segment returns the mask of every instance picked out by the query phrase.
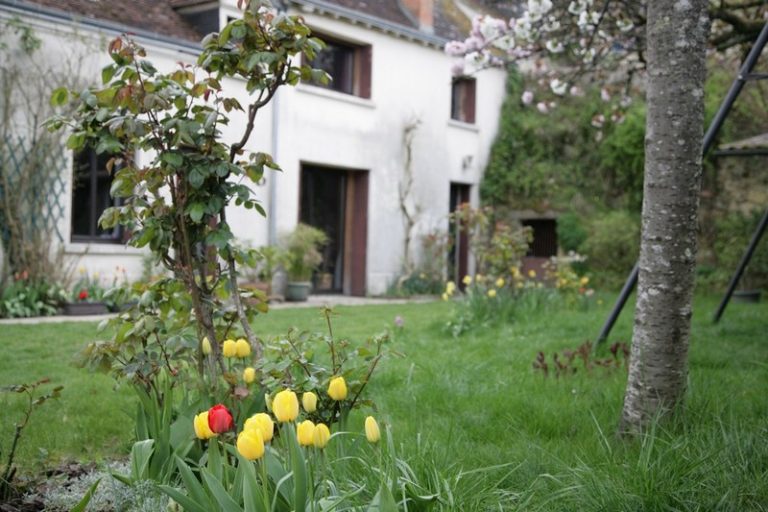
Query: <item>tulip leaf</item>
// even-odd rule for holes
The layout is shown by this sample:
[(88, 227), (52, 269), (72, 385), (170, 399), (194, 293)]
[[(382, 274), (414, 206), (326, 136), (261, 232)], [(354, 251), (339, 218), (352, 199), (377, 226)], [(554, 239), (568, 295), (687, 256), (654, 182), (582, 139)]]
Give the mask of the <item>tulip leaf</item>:
[(238, 504), (232, 499), (227, 491), (218, 479), (205, 468), (201, 468), (201, 473), (207, 489), (209, 490), (218, 504), (219, 508), (222, 512), (242, 512), (242, 510)]
[(69, 512), (84, 512), (91, 500), (97, 488), (100, 483), (101, 479), (98, 479), (91, 485), (86, 493), (83, 497)]
[[(214, 509), (202, 485), (194, 474), (189, 466), (179, 457), (175, 456), (176, 465), (179, 470), (179, 474), (187, 491), (194, 502), (201, 505), (201, 510), (204, 512)], [(172, 498), (177, 501), (181, 502), (175, 498)]]
[(160, 485), (159, 488), (162, 491), (182, 507), (185, 512), (209, 512), (209, 509), (201, 505), (195, 500), (185, 495), (175, 488), (165, 485)]
[(398, 512), (397, 505), (391, 491), (386, 483), (383, 481), (380, 489), (371, 502), (367, 510), (369, 512)]
[[(244, 512), (268, 512), (264, 504), (264, 497), (260, 486), (257, 479), (255, 468), (253, 463), (247, 460), (238, 454), (238, 470), (242, 472), (242, 477)], [(259, 463), (264, 465), (264, 460)]]
[(152, 455), (154, 451), (154, 439), (146, 439), (133, 444), (131, 451), (131, 477), (135, 483), (136, 482), (149, 479), (148, 474), (148, 469)]

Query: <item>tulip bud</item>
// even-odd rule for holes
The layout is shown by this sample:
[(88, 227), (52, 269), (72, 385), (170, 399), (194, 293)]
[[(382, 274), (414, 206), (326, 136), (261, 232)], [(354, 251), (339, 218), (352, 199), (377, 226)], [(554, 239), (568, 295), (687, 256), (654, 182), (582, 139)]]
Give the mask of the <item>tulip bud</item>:
[(470, 275), (465, 275), (463, 279), (462, 280), (463, 284), (467, 286), (471, 285), (472, 281), (472, 276)]
[(309, 420), (305, 420), (297, 426), (297, 437), (298, 441), (301, 446), (312, 446), (313, 444), (315, 426), (313, 422)]
[(292, 391), (288, 390), (278, 392), (273, 401), (272, 406), (275, 416), (279, 422), (288, 422), (293, 421), (298, 417), (299, 411), (299, 406), (296, 394)]
[(236, 341), (235, 345), (236, 357), (239, 358), (245, 358), (251, 355), (251, 347), (247, 340), (241, 338)]
[(372, 416), (368, 416), (365, 421), (365, 432), (367, 440), (371, 443), (377, 443), (380, 439), (380, 431), (379, 426), (376, 420)]
[(304, 409), (307, 413), (311, 413), (316, 411), (317, 407), (317, 401), (318, 399), (316, 394), (312, 392), (305, 392), (302, 396), (302, 405)]
[(495, 284), (497, 288), (501, 288), (504, 286), (505, 282), (503, 278), (498, 278), (495, 283)]
[(272, 440), (274, 432), (274, 423), (269, 415), (265, 413), (257, 413), (246, 420), (244, 426), (244, 430), (249, 430), (258, 429), (262, 436), (263, 442), (268, 442)]
[(194, 417), (193, 423), (195, 434), (198, 439), (205, 440), (209, 439), (217, 435), (210, 429), (208, 419), (209, 411), (205, 411), (200, 413)]
[(204, 337), (201, 344), (201, 348), (203, 355), (207, 355), (211, 354), (212, 350), (211, 344), (208, 338), (209, 337)]
[(217, 434), (226, 432), (232, 429), (233, 425), (233, 419), (231, 414), (225, 406), (221, 404), (217, 404), (208, 410), (208, 423), (210, 430)]
[(495, 298), (497, 294), (496, 290), (495, 289), (492, 289), (488, 290), (487, 294), (489, 298)]
[(246, 384), (250, 384), (254, 382), (256, 373), (255, 369), (253, 367), (249, 367), (244, 369), (243, 374), (243, 380)]
[(250, 430), (245, 430), (240, 433), (237, 438), (236, 445), (238, 452), (245, 458), (250, 461), (251, 461), (261, 458), (264, 454), (265, 449), (261, 431), (257, 429)]
[(339, 376), (332, 379), (329, 384), (328, 390), (328, 394), (333, 400), (337, 401), (341, 401), (347, 398), (348, 391), (346, 383), (343, 377)]
[(331, 434), (329, 428), (324, 424), (320, 423), (315, 426), (313, 437), (313, 444), (316, 448), (321, 449), (325, 448), (329, 441)]
[(236, 347), (236, 343), (233, 339), (228, 339), (223, 342), (222, 347), (222, 353), (224, 357), (231, 358), (236, 357), (237, 351)]

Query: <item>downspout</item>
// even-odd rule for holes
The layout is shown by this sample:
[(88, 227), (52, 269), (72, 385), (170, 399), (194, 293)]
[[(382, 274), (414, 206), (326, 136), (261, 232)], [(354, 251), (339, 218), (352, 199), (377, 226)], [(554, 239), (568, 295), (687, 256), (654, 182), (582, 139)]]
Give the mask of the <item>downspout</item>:
[[(267, 181), (268, 187), (268, 202), (267, 213), (268, 245), (277, 245), (277, 227), (276, 210), (277, 180), (278, 172), (272, 169), (270, 175)], [(279, 162), (278, 155), (279, 131), (279, 99), (281, 95), (279, 88), (274, 95), (271, 102), (272, 108), (271, 131), (272, 132), (270, 152), (274, 162)], [(278, 0), (273, 3), (278, 12), (287, 12), (287, 7), (282, 1)]]

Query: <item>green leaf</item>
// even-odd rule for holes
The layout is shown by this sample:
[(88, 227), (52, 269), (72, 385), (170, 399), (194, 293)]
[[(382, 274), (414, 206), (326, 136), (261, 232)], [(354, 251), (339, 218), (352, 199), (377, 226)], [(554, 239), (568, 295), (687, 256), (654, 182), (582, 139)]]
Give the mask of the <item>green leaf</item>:
[(201, 505), (196, 501), (185, 495), (175, 488), (165, 485), (160, 485), (158, 488), (181, 506), (187, 512), (210, 512), (211, 509), (209, 509)]
[(147, 469), (148, 469), (151, 457), (154, 451), (154, 445), (155, 441), (152, 439), (146, 439), (135, 443), (132, 447), (131, 452), (131, 476), (134, 481), (146, 480), (148, 478)]
[(173, 152), (166, 152), (161, 155), (161, 160), (171, 166), (177, 168), (183, 165), (183, 157), (181, 154)]
[(298, 443), (293, 425), (289, 425), (286, 429), (289, 433), (289, 441), (290, 459), (294, 486), (293, 509), (297, 511), (304, 511), (306, 508), (308, 479), (307, 478), (307, 469), (302, 450)]
[(68, 149), (77, 150), (81, 149), (85, 143), (85, 132), (75, 132), (70, 135), (68, 139), (66, 144)]
[(219, 480), (206, 469), (202, 468), (200, 471), (207, 488), (214, 497), (219, 506), (219, 510), (223, 512), (243, 512), (240, 507), (230, 496)]
[(53, 91), (50, 101), (50, 104), (55, 107), (63, 105), (67, 103), (69, 96), (69, 92), (66, 87), (59, 87)]
[[(214, 509), (211, 502), (202, 485), (193, 473), (190, 467), (178, 456), (174, 456), (181, 479), (189, 495), (196, 504), (200, 505), (200, 509), (194, 509), (206, 512)], [(177, 498), (173, 498), (180, 503), (182, 503)]]
[(100, 483), (101, 479), (98, 479), (92, 484), (86, 493), (83, 497), (69, 512), (84, 512), (86, 509), (96, 489)]
[(101, 77), (103, 84), (107, 84), (113, 77), (117, 69), (116, 65), (110, 64), (106, 66), (102, 69)]
[(380, 489), (371, 502), (367, 510), (369, 512), (398, 512), (397, 505), (391, 492), (387, 484), (383, 482)]
[(194, 223), (199, 223), (202, 219), (205, 212), (205, 206), (201, 203), (193, 203), (188, 207), (187, 212)]

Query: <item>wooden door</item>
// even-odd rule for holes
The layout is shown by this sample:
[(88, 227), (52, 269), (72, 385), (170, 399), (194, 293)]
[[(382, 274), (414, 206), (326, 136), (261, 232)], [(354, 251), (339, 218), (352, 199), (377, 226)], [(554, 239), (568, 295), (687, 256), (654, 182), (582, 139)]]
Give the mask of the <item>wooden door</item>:
[(368, 196), (369, 174), (365, 171), (350, 171), (347, 175), (346, 206), (345, 211), (345, 238), (344, 293), (353, 296), (366, 296), (367, 250)]

